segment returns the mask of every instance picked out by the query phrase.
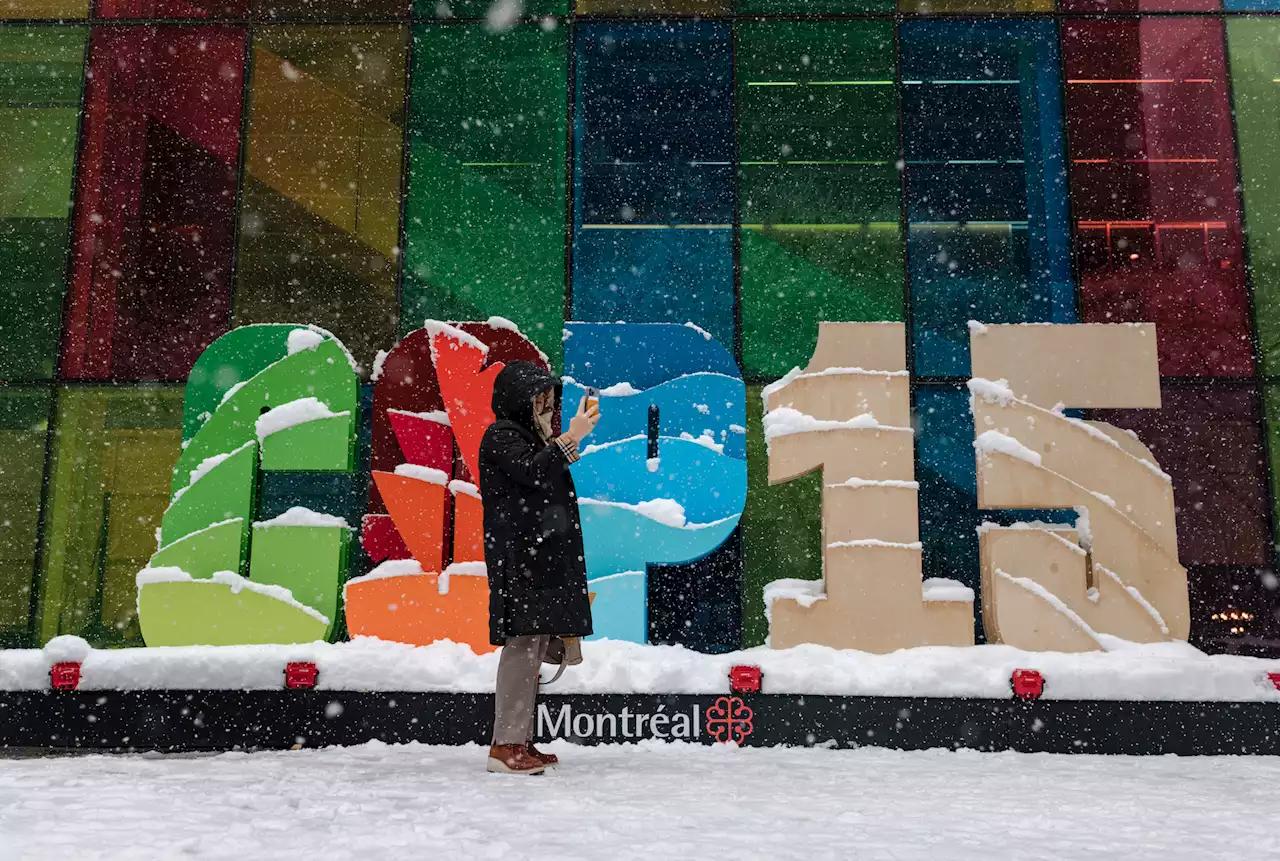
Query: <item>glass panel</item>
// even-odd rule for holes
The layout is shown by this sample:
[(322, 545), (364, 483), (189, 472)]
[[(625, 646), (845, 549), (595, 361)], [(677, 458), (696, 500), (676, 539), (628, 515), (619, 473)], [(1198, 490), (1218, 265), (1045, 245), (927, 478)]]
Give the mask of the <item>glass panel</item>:
[(1274, 657), (1280, 642), (1280, 586), (1273, 571), (1253, 568), (1241, 570), (1203, 569), (1193, 568), (1188, 572), (1192, 620), (1190, 643), (1212, 653), (1248, 654), (1263, 657)]
[(575, 226), (573, 253), (573, 317), (585, 321), (693, 322), (710, 331), (723, 345), (734, 343), (732, 226), (734, 205), (731, 42), (729, 25), (715, 22), (584, 24), (576, 27)]
[[(510, 21), (513, 13), (522, 17), (549, 15), (566, 15), (569, 10), (568, 0), (523, 0), (523, 4), (516, 0), (443, 0), (413, 0), (413, 17), (422, 19), (481, 18), (500, 23)], [(579, 0), (579, 8), (583, 3)]]
[[(1223, 5), (1225, 9), (1233, 11), (1280, 11), (1280, 0), (1224, 0)], [(1234, 61), (1233, 63), (1233, 81), (1234, 79)]]
[(146, 19), (196, 19), (243, 18), (249, 14), (249, 0), (97, 0), (96, 14), (97, 18)]
[(89, 9), (89, 0), (0, 0), (0, 20), (9, 19), (61, 19), (68, 20), (88, 17)]
[(71, 378), (183, 380), (204, 348), (226, 330), (228, 321), (245, 36), (242, 29), (217, 27), (183, 28), (132, 27), (95, 29), (91, 42), (91, 77), (86, 89), (83, 143), (77, 180), (76, 241), (62, 373)]
[(1051, 21), (952, 21), (905, 22), (900, 30), (909, 259), (916, 374), (930, 376), (968, 376), (968, 322), (1074, 322), (1075, 300), (1070, 274), (1069, 237), (1060, 117), (1060, 86), (1056, 31)]
[(14, 391), (0, 391), (0, 646), (28, 645), (32, 590), (34, 581), (49, 412), (51, 397), (47, 391)]
[(50, 378), (54, 373), (64, 292), (67, 238), (86, 33), (81, 28), (7, 27), (0, 29), (0, 148), (5, 166), (0, 172), (0, 272), (5, 273), (0, 289), (0, 381)]
[(1249, 375), (1253, 367), (1236, 190), (1236, 170), (1220, 21), (1203, 18), (1148, 18), (1139, 20), (1075, 20), (1064, 25), (1063, 39), (1067, 84), (1067, 120), (1071, 142), (1071, 194), (1077, 226), (1076, 253), (1083, 319), (1095, 322), (1157, 322), (1162, 373), (1169, 375)]
[(702, 15), (726, 14), (732, 11), (732, 0), (577, 0), (576, 10), (579, 15)]
[(1280, 374), (1280, 20), (1266, 19), (1233, 19), (1227, 23), (1235, 113), (1245, 210), (1246, 234), (1252, 278), (1255, 315), (1264, 372), (1270, 375)]
[(891, 22), (775, 22), (742, 24), (737, 27), (735, 53), (739, 141), (741, 307), (744, 373), (774, 378), (807, 363), (816, 341), (819, 320), (901, 320), (903, 315), (903, 278), (893, 31)]
[(142, 644), (136, 617), (136, 575), (156, 549), (155, 533), (169, 501), (172, 468), (180, 452), (183, 392), (181, 387), (116, 389), (64, 389), (59, 392), (56, 438), (50, 476), (49, 512), (43, 537), (45, 550), (39, 616), (40, 643), (58, 634), (77, 634), (97, 645)]
[(980, 12), (1051, 12), (1055, 9), (1053, 0), (898, 0), (899, 11), (920, 14), (950, 14)]
[(256, 30), (236, 288), (235, 322), (309, 322), (329, 328), (368, 369), (378, 349), (387, 349), (395, 341), (398, 315), (396, 287), (407, 27), (271, 26)]
[(738, 0), (735, 4), (737, 11), (741, 14), (793, 14), (797, 15), (842, 14), (873, 12), (893, 12), (895, 8), (895, 0)]
[(1271, 560), (1265, 459), (1258, 394), (1252, 387), (1211, 388), (1202, 384), (1191, 387), (1164, 387), (1160, 410), (1093, 410), (1089, 416), (1135, 432), (1173, 480), (1180, 559), (1183, 565), (1206, 564), (1265, 565)]
[(481, 320), (496, 314), (511, 319), (558, 364), (564, 304), (567, 113), (567, 37), (564, 29), (546, 31), (536, 25), (520, 26), (496, 36), (484, 26), (429, 26), (415, 28), (414, 65), (409, 118), (410, 168), (405, 218), (406, 265), (402, 295), (402, 322), (406, 329), (418, 328), (424, 319)]
[(252, 0), (254, 16), (259, 19), (348, 21), (366, 19), (382, 20), (407, 18), (411, 0)]
[(761, 385), (748, 385), (747, 390), (747, 432), (748, 490), (742, 522), (744, 556), (743, 575), (743, 647), (763, 645), (769, 631), (764, 612), (763, 589), (772, 580), (787, 578), (816, 580), (822, 578), (821, 473), (816, 472), (779, 485), (769, 486), (767, 444), (763, 435)]
[(1172, 12), (1210, 11), (1222, 8), (1221, 0), (1059, 0), (1060, 11), (1086, 13), (1125, 12)]
[[(1264, 391), (1264, 401), (1266, 421), (1268, 454), (1270, 466), (1271, 494), (1273, 509), (1273, 520), (1277, 534), (1272, 537), (1280, 548), (1280, 386), (1268, 385)], [(1280, 594), (1280, 585), (1276, 589)]]

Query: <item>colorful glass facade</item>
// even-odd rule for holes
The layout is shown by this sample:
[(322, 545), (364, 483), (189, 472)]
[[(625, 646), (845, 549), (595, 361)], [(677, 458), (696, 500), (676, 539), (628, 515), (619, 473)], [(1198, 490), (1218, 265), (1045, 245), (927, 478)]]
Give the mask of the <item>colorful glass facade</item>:
[[(764, 640), (762, 585), (779, 577), (816, 577), (820, 568), (817, 477), (769, 488), (758, 390), (810, 356), (819, 320), (904, 321), (909, 333), (926, 574), (978, 583), (976, 525), (1004, 515), (976, 509), (972, 424), (963, 382), (969, 371), (967, 322), (1156, 322), (1164, 387), (1162, 409), (1093, 412), (1144, 439), (1174, 481), (1181, 558), (1191, 576), (1194, 640), (1207, 648), (1257, 652), (1280, 645), (1275, 529), (1280, 478), (1280, 230), (1280, 17), (1266, 0), (850, 0), (451, 0), (0, 0), (0, 645), (35, 644), (63, 632), (118, 646), (139, 642), (132, 576), (149, 556), (180, 444), (182, 386), (202, 349), (230, 328), (252, 322), (313, 322), (336, 333), (364, 366), (425, 319), (511, 318), (560, 366), (563, 321), (695, 322), (733, 351), (748, 383), (749, 496), (742, 528), (745, 645)], [(1255, 616), (1246, 634), (1233, 634), (1213, 616), (1230, 609)]]

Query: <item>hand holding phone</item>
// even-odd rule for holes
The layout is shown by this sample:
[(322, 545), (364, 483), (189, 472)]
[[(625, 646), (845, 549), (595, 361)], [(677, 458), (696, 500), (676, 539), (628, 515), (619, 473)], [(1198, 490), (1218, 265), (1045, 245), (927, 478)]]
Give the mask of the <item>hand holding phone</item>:
[(577, 442), (581, 442), (593, 430), (599, 419), (598, 392), (593, 388), (589, 388), (580, 403), (577, 414), (572, 418), (569, 424), (568, 434)]

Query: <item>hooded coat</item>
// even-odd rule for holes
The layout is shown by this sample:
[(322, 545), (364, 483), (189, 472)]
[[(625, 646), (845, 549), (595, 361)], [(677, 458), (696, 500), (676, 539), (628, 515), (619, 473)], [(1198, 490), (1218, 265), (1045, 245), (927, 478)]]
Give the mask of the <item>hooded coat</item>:
[(491, 406), (496, 418), (483, 436), (479, 457), (479, 479), (484, 515), (484, 548), (490, 591), (490, 631), (492, 645), (503, 645), (509, 637), (533, 634), (583, 637), (593, 633), (581, 526), (575, 490), (566, 454), (559, 444), (543, 442), (535, 428), (532, 400), (539, 393), (553, 388), (559, 396), (559, 381), (532, 363), (512, 361), (496, 377)]

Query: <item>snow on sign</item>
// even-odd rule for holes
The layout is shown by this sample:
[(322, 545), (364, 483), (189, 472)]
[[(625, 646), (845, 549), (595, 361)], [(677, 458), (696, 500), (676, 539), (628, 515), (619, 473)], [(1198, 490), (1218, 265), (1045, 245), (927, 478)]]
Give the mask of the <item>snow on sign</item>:
[[(764, 589), (773, 649), (808, 643), (880, 653), (922, 645), (971, 646), (975, 612), (981, 612), (989, 640), (1031, 651), (1108, 651), (1122, 642), (1185, 641), (1189, 622), (1186, 574), (1179, 562), (1171, 482), (1143, 443), (1109, 425), (1069, 417), (1065, 407), (1158, 407), (1156, 332), (1152, 325), (971, 325), (971, 404), (980, 507), (1075, 511), (1074, 523), (986, 525), (980, 530), (981, 596), (957, 581), (923, 577), (905, 335), (902, 323), (821, 323), (812, 360), (761, 391), (770, 484), (822, 471), (823, 580), (772, 582)], [(488, 653), (488, 588), (483, 555), (483, 504), (474, 481), (478, 443), (488, 425), (494, 376), (506, 362), (520, 359), (550, 370), (548, 358), (508, 320), (426, 324), (381, 355), (375, 368), (370, 462), (355, 462), (361, 412), (355, 365), (338, 339), (314, 326), (278, 324), (246, 326), (221, 337), (199, 358), (186, 394), (183, 448), (154, 556), (137, 578), (139, 615), (147, 645), (239, 645), (325, 641), (339, 631), (418, 646), (448, 640)], [(742, 554), (735, 536), (747, 501), (746, 389), (732, 355), (701, 329), (669, 324), (571, 323), (566, 327), (563, 402), (573, 407), (587, 386), (600, 390), (602, 419), (575, 467), (597, 637), (644, 644), (671, 608), (707, 629), (663, 642), (710, 643), (718, 653), (740, 647)], [(300, 492), (293, 485), (326, 472), (344, 492)], [(362, 553), (351, 553), (352, 524), (359, 523)]]

